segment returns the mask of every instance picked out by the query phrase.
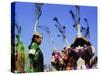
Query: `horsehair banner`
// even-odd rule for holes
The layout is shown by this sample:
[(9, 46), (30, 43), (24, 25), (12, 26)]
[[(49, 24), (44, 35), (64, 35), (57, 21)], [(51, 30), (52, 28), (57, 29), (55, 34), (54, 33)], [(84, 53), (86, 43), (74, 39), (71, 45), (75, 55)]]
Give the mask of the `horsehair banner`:
[(63, 71), (76, 70), (93, 69), (97, 69), (97, 64), (98, 64), (97, 60), (98, 58), (97, 51), (98, 53), (97, 44), (97, 7), (93, 6), (70, 5), (56, 4), (39, 3), (25, 2), (12, 2), (11, 5), (11, 72), (16, 73), (27, 73), (44, 72)]

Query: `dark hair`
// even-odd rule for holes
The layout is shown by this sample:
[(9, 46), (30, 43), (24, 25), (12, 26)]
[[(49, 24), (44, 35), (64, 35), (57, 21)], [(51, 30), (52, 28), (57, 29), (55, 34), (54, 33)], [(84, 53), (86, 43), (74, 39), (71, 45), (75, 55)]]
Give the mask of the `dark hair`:
[(29, 46), (29, 50), (30, 49), (33, 42), (35, 42), (36, 44), (36, 42), (35, 38), (39, 38), (39, 35), (33, 35), (31, 43)]

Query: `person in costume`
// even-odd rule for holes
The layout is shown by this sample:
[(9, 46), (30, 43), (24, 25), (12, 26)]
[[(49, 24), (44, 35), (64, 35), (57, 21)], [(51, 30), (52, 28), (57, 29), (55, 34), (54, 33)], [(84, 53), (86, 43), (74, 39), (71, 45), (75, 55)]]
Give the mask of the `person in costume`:
[(68, 47), (70, 48), (65, 47), (64, 48), (61, 53), (61, 57), (63, 61), (63, 70), (72, 70), (74, 65), (73, 66), (74, 60), (72, 56), (70, 56), (70, 49), (72, 48)]
[(68, 52), (66, 47), (64, 47), (64, 48), (61, 52), (61, 57), (63, 61), (63, 70), (67, 69), (66, 68), (66, 66), (68, 62)]
[(92, 59), (94, 56), (94, 54), (92, 46), (90, 42), (85, 38), (83, 37), (85, 36), (79, 36), (81, 37), (76, 37), (75, 41), (74, 42), (74, 43), (70, 46), (74, 48), (71, 50), (71, 54), (74, 58), (76, 63), (76, 69), (82, 69), (91, 68), (91, 61), (94, 59)]
[(52, 66), (58, 71), (62, 70), (63, 66), (63, 61), (59, 52), (55, 49), (52, 54), (51, 61)]
[[(28, 56), (25, 44), (21, 41), (21, 35), (19, 34), (16, 35), (17, 40), (16, 47), (16, 72), (19, 73), (23, 73), (28, 71)], [(27, 69), (26, 67), (27, 65)]]
[(15, 60), (16, 64), (15, 62), (15, 69), (16, 67), (15, 72), (16, 73), (21, 73), (28, 72), (28, 68), (29, 70), (28, 65), (28, 54), (27, 49), (25, 45), (22, 40), (21, 31), (21, 26), (16, 23), (15, 25), (17, 30), (16, 39), (17, 39), (16, 42), (17, 40), (15, 48), (15, 53), (16, 59), (15, 57), (16, 61)]
[(33, 72), (43, 72), (44, 71), (43, 62), (44, 58), (43, 60), (43, 54), (40, 48), (39, 47), (40, 43), (41, 45), (42, 39), (42, 35), (37, 32), (35, 34), (34, 32), (31, 43), (29, 47), (29, 52), (30, 64), (30, 68), (34, 69), (33, 70)]

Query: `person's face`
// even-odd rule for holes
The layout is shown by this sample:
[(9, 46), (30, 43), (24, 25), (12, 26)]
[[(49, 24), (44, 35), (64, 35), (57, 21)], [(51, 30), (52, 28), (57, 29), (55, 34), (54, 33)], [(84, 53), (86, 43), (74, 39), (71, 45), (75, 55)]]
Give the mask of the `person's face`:
[(41, 44), (42, 38), (43, 37), (36, 37), (36, 42), (39, 46)]

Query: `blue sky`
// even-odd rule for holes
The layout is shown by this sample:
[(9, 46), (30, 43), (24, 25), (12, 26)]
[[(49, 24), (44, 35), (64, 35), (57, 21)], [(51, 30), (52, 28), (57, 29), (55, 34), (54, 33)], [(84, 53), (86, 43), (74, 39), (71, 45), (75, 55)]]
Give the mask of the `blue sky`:
[[(52, 20), (54, 17), (58, 17), (60, 22), (61, 22), (61, 24), (66, 26), (66, 36), (68, 40), (68, 41), (70, 45), (73, 41), (76, 35), (76, 32), (75, 27), (74, 29), (72, 25), (74, 24), (74, 23), (69, 12), (69, 10), (73, 10), (75, 13), (75, 9), (73, 5), (66, 5), (50, 4), (44, 4), (42, 7), (42, 14), (39, 20), (39, 25), (42, 26), (48, 26), (50, 29), (52, 33), (54, 41), (59, 52), (63, 49), (64, 44), (62, 40), (62, 38), (58, 37), (57, 38), (57, 34), (60, 34), (57, 29), (54, 25), (56, 23)], [(29, 44), (30, 46), (32, 35), (33, 35), (35, 19), (35, 7), (34, 3), (22, 2), (16, 2), (15, 9), (17, 24), (21, 25), (22, 29), (22, 40), (28, 48)], [(86, 17), (88, 20), (90, 27), (90, 41), (96, 49), (96, 55), (97, 53), (97, 8), (95, 7), (84, 6), (80, 6), (80, 10), (81, 24), (82, 26), (86, 26), (83, 18)], [(47, 33), (44, 31), (40, 29), (37, 30), (37, 31), (42, 33), (43, 35), (43, 39), (42, 43), (40, 47), (43, 53), (44, 57), (44, 63), (46, 64), (50, 64), (50, 60), (53, 49), (52, 51), (52, 45), (49, 37)]]

